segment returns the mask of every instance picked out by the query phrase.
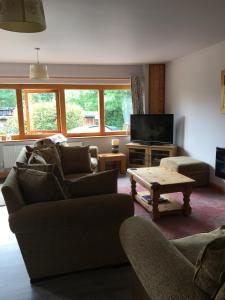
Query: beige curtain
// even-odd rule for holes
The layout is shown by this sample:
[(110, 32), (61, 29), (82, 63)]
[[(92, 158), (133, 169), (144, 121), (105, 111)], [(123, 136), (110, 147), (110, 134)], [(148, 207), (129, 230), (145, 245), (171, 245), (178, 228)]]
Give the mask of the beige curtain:
[(133, 114), (142, 114), (144, 113), (143, 104), (144, 93), (143, 89), (143, 85), (140, 78), (137, 76), (131, 76), (131, 86), (132, 98)]

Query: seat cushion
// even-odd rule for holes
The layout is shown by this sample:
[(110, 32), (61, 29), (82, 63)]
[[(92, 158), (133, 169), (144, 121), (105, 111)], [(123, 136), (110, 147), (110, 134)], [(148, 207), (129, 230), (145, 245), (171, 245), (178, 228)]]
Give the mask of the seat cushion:
[(90, 156), (89, 150), (89, 146), (74, 146), (68, 147), (60, 146), (61, 159), (63, 171), (66, 176), (66, 174), (77, 173), (92, 173)]

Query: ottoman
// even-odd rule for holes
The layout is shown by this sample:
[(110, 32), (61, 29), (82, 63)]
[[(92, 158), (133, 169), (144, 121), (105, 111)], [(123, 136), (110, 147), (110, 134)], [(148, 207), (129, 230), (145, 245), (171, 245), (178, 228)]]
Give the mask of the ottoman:
[(162, 167), (168, 169), (172, 171), (175, 171), (193, 179), (196, 181), (194, 185), (195, 186), (201, 186), (208, 185), (209, 181), (209, 168), (207, 164), (201, 161), (192, 158), (187, 156), (179, 156), (177, 157), (172, 157), (162, 158), (160, 162), (160, 167)]

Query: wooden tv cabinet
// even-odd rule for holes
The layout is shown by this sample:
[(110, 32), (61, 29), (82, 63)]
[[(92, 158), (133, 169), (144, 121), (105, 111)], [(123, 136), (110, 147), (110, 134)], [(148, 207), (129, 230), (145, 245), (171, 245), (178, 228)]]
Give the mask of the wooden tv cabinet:
[(137, 143), (127, 143), (126, 146), (128, 150), (128, 166), (129, 168), (136, 167), (134, 168), (141, 167), (146, 167), (157, 166), (160, 164), (160, 160), (165, 157), (176, 156), (177, 152), (177, 146), (172, 144), (162, 145), (144, 145)]

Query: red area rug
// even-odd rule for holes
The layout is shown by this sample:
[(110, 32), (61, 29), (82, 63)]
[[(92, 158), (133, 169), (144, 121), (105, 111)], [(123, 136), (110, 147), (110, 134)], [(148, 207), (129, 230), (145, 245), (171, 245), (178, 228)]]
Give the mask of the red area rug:
[[(200, 188), (194, 188), (191, 197), (191, 201), (192, 213), (190, 216), (186, 217), (181, 214), (177, 214), (161, 216), (159, 220), (156, 223), (160, 228), (167, 238), (172, 239), (194, 234), (201, 232), (207, 232), (225, 224), (225, 195), (219, 192), (211, 187), (204, 187)], [(118, 191), (122, 193), (130, 193), (130, 180), (126, 177), (120, 177), (118, 184)], [(140, 216), (151, 219), (151, 214), (145, 210), (142, 206), (135, 202), (135, 215)], [(182, 193), (174, 193), (175, 197), (177, 198), (180, 203), (182, 203)], [(144, 189), (137, 184), (137, 190), (142, 190)]]

